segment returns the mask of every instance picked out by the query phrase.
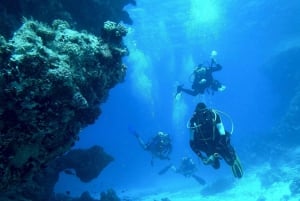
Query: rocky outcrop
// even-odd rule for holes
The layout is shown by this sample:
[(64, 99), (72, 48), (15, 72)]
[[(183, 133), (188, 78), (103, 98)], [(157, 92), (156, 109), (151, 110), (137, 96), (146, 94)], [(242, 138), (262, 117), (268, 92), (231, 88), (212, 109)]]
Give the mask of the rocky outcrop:
[(107, 99), (109, 90), (124, 79), (126, 72), (126, 68), (122, 61), (122, 57), (127, 55), (128, 51), (122, 42), (122, 38), (127, 32), (126, 28), (113, 22), (106, 22), (102, 28), (101, 37), (82, 32), (72, 30), (66, 21), (56, 20), (49, 26), (33, 20), (26, 20), (10, 41), (6, 41), (4, 37), (0, 36), (0, 133), (0, 191), (5, 192), (14, 187), (32, 180), (35, 174), (45, 167), (50, 161), (68, 151), (78, 138), (79, 131), (96, 120), (101, 112), (99, 105)]
[(122, 201), (120, 200), (126, 201), (130, 201), (135, 199), (124, 198), (126, 199), (121, 199), (117, 196), (116, 192), (112, 189), (109, 189), (105, 192), (101, 192), (100, 200), (99, 199), (95, 199), (91, 197), (91, 195), (87, 192), (82, 193), (80, 197), (78, 198), (73, 198), (67, 195), (61, 194), (56, 194), (50, 201)]
[[(71, 174), (78, 177), (82, 182), (88, 182), (97, 177), (98, 177), (101, 172), (109, 163), (113, 161), (112, 157), (103, 151), (105, 150), (98, 146), (94, 146), (88, 149), (78, 149), (72, 150), (65, 155), (59, 157), (53, 161), (45, 168), (35, 175), (31, 181), (22, 183), (22, 184), (14, 189), (10, 189), (10, 192), (4, 193), (7, 195), (11, 195), (22, 197), (36, 201), (44, 200), (45, 201), (54, 199), (54, 187), (59, 178), (60, 172), (64, 172), (67, 174)], [(52, 199), (48, 199), (52, 197)]]
[(266, 72), (269, 77), (271, 81), (275, 98), (278, 99), (274, 101), (278, 103), (276, 109), (273, 113), (278, 115), (278, 122), (274, 128), (272, 136), (273, 136), (273, 140), (277, 140), (280, 144), (284, 144), (288, 146), (295, 145), (299, 142), (300, 138), (299, 132), (300, 132), (299, 120), (300, 118), (300, 72), (300, 56), (299, 58), (300, 51), (300, 47), (293, 47), (288, 49), (281, 52), (273, 57), (266, 65)]
[(128, 24), (132, 24), (132, 20), (128, 14), (123, 8), (128, 4), (132, 4), (135, 5), (135, 0), (59, 0), (42, 0), (44, 1), (36, 0), (1, 0), (0, 5), (0, 32), (7, 38), (12, 35), (15, 30), (20, 26), (21, 26), (22, 18), (34, 19), (40, 21), (50, 24), (55, 20), (58, 19), (66, 21), (75, 28), (81, 30), (83, 29), (95, 34), (99, 34), (103, 24), (106, 20), (118, 22), (122, 21)]

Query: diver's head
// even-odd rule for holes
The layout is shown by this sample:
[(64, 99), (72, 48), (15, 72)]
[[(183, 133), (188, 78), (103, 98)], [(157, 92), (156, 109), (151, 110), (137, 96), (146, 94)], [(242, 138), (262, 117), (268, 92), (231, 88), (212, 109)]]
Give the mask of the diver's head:
[(198, 113), (203, 111), (203, 110), (207, 109), (207, 107), (205, 103), (201, 102), (197, 104), (195, 111), (196, 112)]
[(202, 66), (200, 66), (196, 69), (196, 73), (200, 74), (204, 74), (206, 71), (206, 67), (201, 65)]

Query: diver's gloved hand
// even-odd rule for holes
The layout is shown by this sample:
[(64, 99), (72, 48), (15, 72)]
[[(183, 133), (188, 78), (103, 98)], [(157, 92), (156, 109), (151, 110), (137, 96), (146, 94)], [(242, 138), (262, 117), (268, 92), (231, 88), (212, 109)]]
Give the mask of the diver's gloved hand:
[(183, 84), (179, 85), (177, 87), (176, 95), (177, 94), (181, 93), (183, 86)]

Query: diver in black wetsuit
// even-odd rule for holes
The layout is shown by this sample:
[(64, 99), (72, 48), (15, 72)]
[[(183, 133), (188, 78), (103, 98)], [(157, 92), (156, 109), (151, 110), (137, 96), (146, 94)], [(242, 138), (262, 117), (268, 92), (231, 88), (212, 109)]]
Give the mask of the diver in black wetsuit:
[[(208, 109), (204, 103), (198, 103), (194, 113), (188, 124), (188, 128), (189, 128), (191, 132), (190, 141), (190, 146), (192, 149), (202, 161), (206, 165), (211, 165), (217, 170), (220, 166), (220, 159), (223, 158), (227, 164), (231, 166), (233, 173), (235, 177), (240, 178), (243, 176), (243, 172), (241, 164), (238, 158), (234, 149), (230, 143), (230, 133), (225, 130), (223, 124), (219, 115), (216, 111), (212, 109)], [(207, 155), (205, 156), (201, 153), (203, 152)]]
[(198, 65), (195, 69), (192, 75), (194, 76), (192, 87), (192, 89), (189, 89), (183, 88), (183, 85), (179, 85), (177, 88), (177, 92), (176, 95), (182, 92), (184, 92), (190, 95), (195, 96), (199, 94), (203, 94), (207, 91), (209, 93), (211, 89), (213, 92), (218, 91), (223, 91), (227, 88), (219, 82), (220, 81), (214, 79), (212, 73), (218, 71), (222, 69), (221, 65), (216, 63), (214, 59), (212, 59), (210, 67), (207, 67), (201, 64)]
[(199, 184), (204, 185), (206, 184), (206, 181), (202, 178), (196, 175), (197, 169), (196, 165), (191, 157), (183, 157), (181, 160), (181, 162), (178, 168), (171, 164), (162, 169), (158, 174), (161, 175), (165, 174), (169, 169), (173, 170), (174, 172), (182, 175), (185, 177), (191, 177), (196, 180)]
[[(145, 143), (138, 133), (134, 131), (133, 133), (134, 135), (137, 139), (142, 148), (146, 151), (148, 151), (153, 155), (151, 156), (156, 157), (162, 160), (168, 160), (170, 159), (169, 155), (171, 154), (172, 150), (171, 138), (170, 138), (169, 134), (164, 133), (162, 132), (158, 132), (149, 142)], [(152, 165), (152, 161), (151, 159), (151, 163)]]

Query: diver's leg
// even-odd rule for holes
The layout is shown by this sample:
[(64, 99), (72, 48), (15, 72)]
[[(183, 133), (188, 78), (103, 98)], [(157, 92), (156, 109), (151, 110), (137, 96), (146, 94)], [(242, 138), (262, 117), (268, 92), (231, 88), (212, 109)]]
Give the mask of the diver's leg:
[(228, 165), (232, 166), (236, 157), (235, 151), (231, 144), (230, 143), (230, 137), (226, 135), (225, 136), (221, 136), (219, 140), (218, 141), (217, 148), (216, 146), (217, 153), (221, 155), (224, 159)]
[(204, 185), (206, 184), (206, 181), (202, 178), (194, 174), (192, 176), (199, 184)]
[(235, 177), (240, 178), (243, 176), (243, 169), (239, 159), (236, 154), (235, 150), (234, 149), (230, 143), (230, 138), (228, 137), (226, 137), (226, 141), (221, 144), (219, 144), (219, 154), (223, 157), (227, 164), (231, 166), (232, 167), (232, 171)]
[(136, 137), (141, 147), (145, 150), (147, 149), (147, 146), (141, 137), (136, 133), (135, 137)]
[(202, 154), (198, 144), (196, 143), (194, 143), (196, 142), (192, 140), (188, 143), (190, 143), (190, 146), (193, 152), (203, 161), (205, 159), (207, 158), (202, 155), (204, 154)]
[(182, 88), (181, 87), (181, 91), (182, 91), (190, 95), (195, 96), (199, 94), (199, 91), (195, 90), (188, 89)]

